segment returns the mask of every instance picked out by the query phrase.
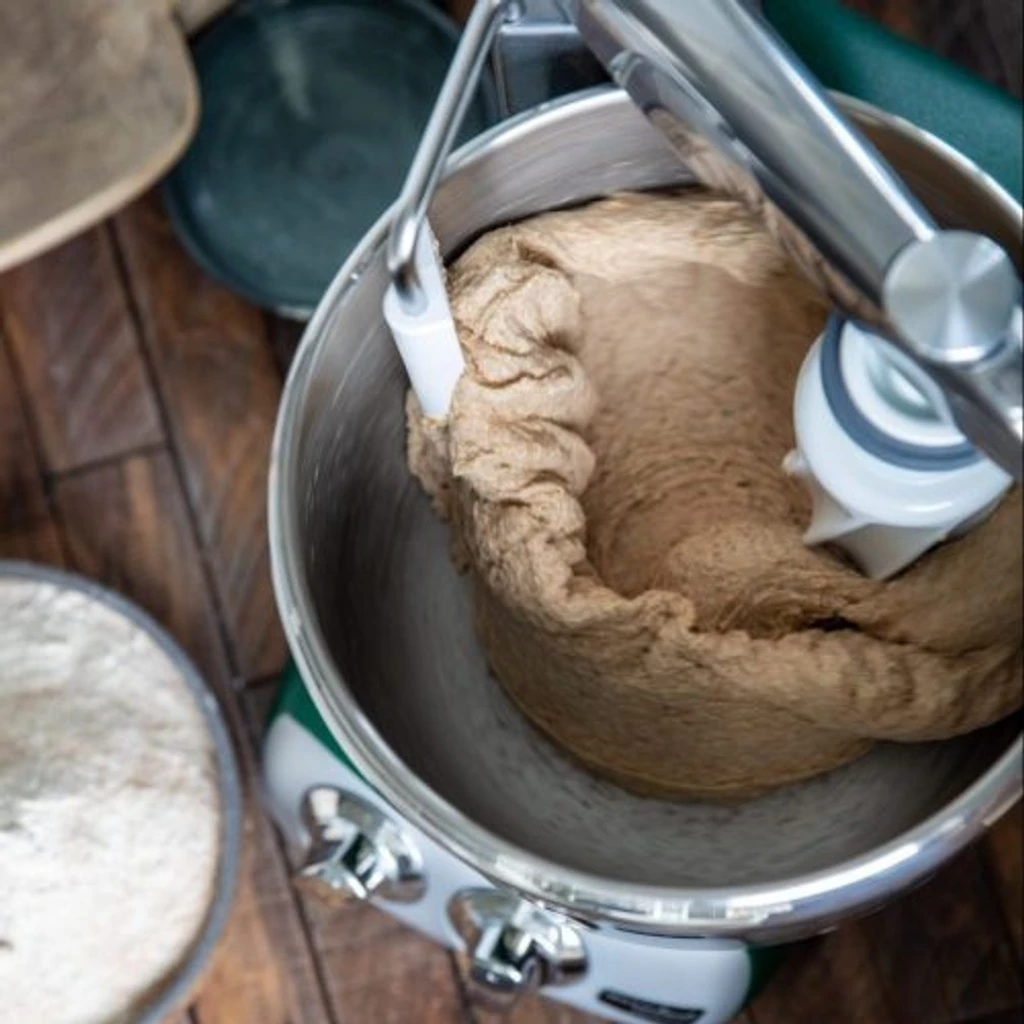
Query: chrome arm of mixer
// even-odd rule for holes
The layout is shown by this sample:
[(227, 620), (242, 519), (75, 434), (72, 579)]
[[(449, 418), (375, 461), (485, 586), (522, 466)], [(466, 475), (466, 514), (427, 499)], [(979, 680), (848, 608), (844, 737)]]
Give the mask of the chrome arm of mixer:
[(416, 306), (420, 290), (415, 263), (417, 242), (430, 201), (480, 78), (481, 72), (503, 18), (517, 16), (517, 6), (514, 0), (477, 0), (467, 23), (399, 197), (387, 247), (387, 264), (400, 299), (412, 309)]
[(1024, 361), (1022, 357), (1021, 310), (1018, 306), (1007, 341), (988, 357), (961, 367), (932, 367), (931, 374), (943, 389), (958, 425), (997, 464), (1018, 481), (1024, 478), (1022, 462), (1022, 440), (1024, 436), (1024, 404), (1021, 399), (1024, 388)]
[(1020, 345), (1014, 345), (1013, 327), (1021, 286), (1007, 253), (987, 239), (964, 232), (943, 232), (879, 154), (838, 112), (822, 87), (770, 27), (741, 0), (561, 0), (584, 42), (690, 167), (707, 185), (737, 196), (755, 209), (808, 273), (849, 313), (887, 334), (929, 371), (946, 392), (961, 430), (1006, 470), (1020, 479)]
[(885, 281), (884, 306), (899, 339), (942, 389), (959, 428), (1014, 479), (1022, 479), (1022, 385), (1023, 375), (1021, 284), (1005, 252), (987, 238), (964, 232), (939, 232), (926, 241), (910, 245), (894, 259)]
[(740, 0), (563, 0), (584, 41), (634, 101), (709, 185), (731, 192), (760, 208), (767, 203), (786, 219), (785, 229), (796, 230), (873, 305), (880, 306), (886, 269), (898, 252), (911, 242), (928, 238), (936, 230), (932, 219), (875, 150), (838, 113), (824, 91), (768, 24)]

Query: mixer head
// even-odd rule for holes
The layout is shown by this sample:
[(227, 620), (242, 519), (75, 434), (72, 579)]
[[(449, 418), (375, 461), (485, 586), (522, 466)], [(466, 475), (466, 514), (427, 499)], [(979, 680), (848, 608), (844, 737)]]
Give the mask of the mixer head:
[(972, 232), (943, 230), (881, 156), (837, 110), (825, 92), (764, 21), (739, 0), (631, 0), (570, 0), (565, 6), (588, 46), (705, 184), (744, 199), (805, 271), (856, 323), (844, 327), (837, 320), (811, 352), (797, 388), (794, 413), (797, 445), (786, 466), (809, 486), (815, 509), (807, 543), (837, 543), (871, 576), (886, 577), (900, 571), (935, 544), (977, 523), (1021, 474), (1022, 403), (1021, 284), (1011, 258), (993, 240)]
[(992, 240), (970, 232), (943, 230), (882, 157), (838, 111), (822, 87), (768, 25), (741, 0), (628, 0), (566, 0), (564, 6), (590, 49), (692, 169), (709, 186), (738, 196), (752, 207), (810, 277), (827, 290), (839, 307), (889, 338), (939, 385), (962, 432), (1012, 476), (1021, 477), (1021, 404), (1020, 281), (1008, 254)]
[[(972, 232), (943, 230), (872, 145), (842, 116), (820, 85), (746, 0), (558, 0), (587, 47), (704, 184), (746, 201), (805, 272), (867, 330), (833, 331), (835, 342), (813, 348), (795, 400), (797, 447), (786, 468), (806, 480), (816, 505), (808, 543), (833, 542), (846, 548), (868, 574), (883, 577), (900, 570), (934, 544), (978, 521), (1021, 473), (1022, 403), (1021, 283), (1009, 255), (991, 239)], [(397, 206), (388, 252), (395, 293), (410, 310), (416, 303), (419, 277), (437, 278), (437, 268), (417, 262), (417, 240), (464, 105), (503, 21), (533, 15), (550, 27), (555, 4), (480, 0), (476, 6)], [(387, 314), (422, 402), (433, 389), (409, 339), (409, 322)], [(447, 344), (439, 349), (441, 362), (457, 365), (458, 343), (447, 309), (440, 309)], [(908, 394), (917, 395), (917, 412), (907, 416)], [(836, 461), (843, 454), (846, 464), (837, 476)]]

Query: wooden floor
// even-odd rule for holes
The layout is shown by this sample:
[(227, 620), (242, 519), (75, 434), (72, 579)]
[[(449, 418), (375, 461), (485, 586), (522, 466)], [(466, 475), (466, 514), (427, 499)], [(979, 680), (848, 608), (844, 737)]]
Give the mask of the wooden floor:
[[(0, 278), (0, 558), (23, 558), (72, 568), (126, 593), (167, 626), (196, 661), (223, 701), (249, 783), (246, 859), (231, 925), (193, 1005), (170, 1024), (468, 1024), (494, 1021), (469, 1007), (454, 958), (373, 909), (355, 904), (331, 911), (296, 894), (278, 837), (258, 809), (256, 776), (259, 728), (285, 654), (268, 578), (265, 514), (267, 453), (284, 371), (296, 342), (296, 329), (237, 300), (206, 279), (179, 249), (156, 196), (149, 195), (103, 226)], [(748, 1024), (945, 1024), (1019, 1021), (1022, 1007), (1022, 820), (1019, 806), (993, 833), (926, 885), (877, 915), (843, 928), (792, 956), (774, 983), (743, 1018)], [(534, 999), (516, 1011), (513, 1024), (582, 1024), (585, 1018)]]

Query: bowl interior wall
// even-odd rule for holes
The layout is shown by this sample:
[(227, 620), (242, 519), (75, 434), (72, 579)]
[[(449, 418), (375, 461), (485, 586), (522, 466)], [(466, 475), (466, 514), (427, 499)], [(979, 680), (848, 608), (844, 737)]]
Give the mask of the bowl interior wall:
[[(982, 775), (1019, 733), (1019, 722), (1009, 721), (956, 740), (910, 746), (883, 744), (852, 766), (732, 807), (641, 799), (597, 779), (567, 759), (528, 725), (491, 676), (474, 632), (471, 595), (450, 562), (448, 534), (406, 468), (404, 413), (406, 378), (379, 312), (386, 281), (381, 237), (365, 254), (358, 276), (324, 323), (309, 377), (300, 430), (297, 504), (302, 553), (321, 630), (328, 642), (338, 675), (400, 759), (443, 798), (495, 834), (565, 866), (621, 881), (683, 887), (765, 882), (821, 869), (890, 840), (936, 811)], [(455, 250), (489, 226), (621, 188), (648, 188), (686, 180), (674, 157), (640, 115), (626, 103), (587, 105), (552, 128), (519, 129), (448, 178), (433, 203), (431, 221), (446, 251)], [(1017, 252), (1019, 228), (1009, 213), (966, 173), (872, 116), (863, 126), (943, 222), (989, 232)]]

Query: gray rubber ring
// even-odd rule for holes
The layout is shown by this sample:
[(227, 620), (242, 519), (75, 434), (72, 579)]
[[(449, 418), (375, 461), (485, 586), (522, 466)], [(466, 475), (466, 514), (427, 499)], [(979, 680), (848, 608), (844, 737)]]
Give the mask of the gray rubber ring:
[(832, 314), (825, 328), (820, 354), (821, 382), (826, 399), (838, 423), (852, 440), (871, 455), (881, 460), (910, 470), (932, 472), (956, 470), (972, 465), (982, 459), (981, 453), (967, 441), (956, 445), (937, 447), (915, 445), (889, 435), (864, 416), (851, 397), (842, 374), (840, 356), (843, 329), (848, 321), (837, 314)]

